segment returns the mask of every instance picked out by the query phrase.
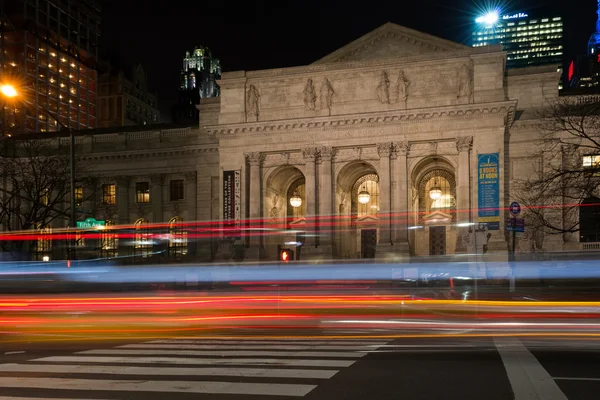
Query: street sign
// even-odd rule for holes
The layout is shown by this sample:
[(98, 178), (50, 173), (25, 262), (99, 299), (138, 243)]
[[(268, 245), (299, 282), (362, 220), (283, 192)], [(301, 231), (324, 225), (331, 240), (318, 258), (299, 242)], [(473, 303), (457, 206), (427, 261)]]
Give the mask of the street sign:
[(505, 223), (506, 229), (507, 231), (524, 232), (525, 226), (525, 222), (523, 218), (507, 218)]
[(93, 218), (88, 218), (84, 221), (77, 221), (77, 228), (88, 229), (92, 229), (105, 226), (105, 222), (104, 220), (100, 220), (100, 221)]
[(512, 214), (510, 215), (516, 216), (520, 214), (521, 208), (518, 202), (512, 202), (509, 207), (509, 212)]

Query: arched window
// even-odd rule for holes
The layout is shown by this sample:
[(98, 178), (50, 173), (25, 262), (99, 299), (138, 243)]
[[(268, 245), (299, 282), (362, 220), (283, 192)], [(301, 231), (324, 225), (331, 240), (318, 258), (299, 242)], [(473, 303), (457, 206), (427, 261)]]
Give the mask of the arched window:
[[(306, 202), (305, 181), (304, 177), (295, 181), (289, 188), (287, 194), (287, 211), (288, 223), (292, 221), (299, 220), (305, 218), (306, 214)], [(295, 203), (296, 198), (300, 198), (300, 205), (296, 206), (297, 203)]]
[(379, 177), (375, 174), (367, 174), (358, 179), (353, 186), (352, 191), (352, 214), (357, 216), (359, 218), (367, 216), (375, 216), (378, 214), (380, 205), (379, 204), (380, 193), (379, 188)]
[(152, 242), (150, 241), (148, 229), (144, 226), (149, 222), (145, 219), (140, 217), (134, 224), (135, 228), (134, 251), (135, 255), (142, 257), (147, 257), (151, 254), (152, 246)]
[(169, 245), (168, 249), (169, 257), (173, 257), (177, 258), (182, 256), (187, 255), (188, 236), (187, 231), (183, 230), (181, 225), (183, 221), (181, 217), (176, 216), (170, 219), (169, 224)]
[(594, 197), (591, 197), (584, 199), (579, 208), (580, 228), (580, 242), (600, 242), (600, 198)]
[(435, 212), (440, 212), (447, 213), (452, 215), (452, 220), (456, 220), (456, 214), (454, 211), (456, 207), (456, 189), (454, 175), (445, 169), (435, 169), (428, 172), (421, 177), (418, 188), (419, 214), (420, 218)]
[(52, 245), (53, 245), (51, 236), (52, 232), (52, 227), (44, 227), (39, 229), (39, 235), (36, 244), (36, 258), (39, 260), (44, 260), (44, 257), (49, 257), (52, 251)]
[(115, 230), (112, 229), (112, 226), (114, 226), (114, 222), (111, 220), (106, 220), (104, 228), (101, 232), (101, 252), (103, 257), (116, 257), (118, 254), (118, 235)]

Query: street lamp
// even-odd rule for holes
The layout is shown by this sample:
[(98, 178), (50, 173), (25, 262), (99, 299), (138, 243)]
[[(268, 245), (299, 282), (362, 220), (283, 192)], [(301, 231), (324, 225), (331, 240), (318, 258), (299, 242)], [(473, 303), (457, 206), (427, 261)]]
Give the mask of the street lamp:
[[(70, 194), (70, 203), (71, 207), (70, 218), (70, 226), (75, 229), (76, 225), (76, 213), (75, 166), (75, 139), (72, 130), (66, 126), (55, 116), (48, 110), (40, 104), (36, 105), (50, 117), (55, 120), (62, 130), (68, 130), (70, 137), (70, 183), (71, 187)], [(12, 84), (4, 83), (0, 85), (0, 92), (4, 97), (13, 98), (19, 96), (18, 90)]]

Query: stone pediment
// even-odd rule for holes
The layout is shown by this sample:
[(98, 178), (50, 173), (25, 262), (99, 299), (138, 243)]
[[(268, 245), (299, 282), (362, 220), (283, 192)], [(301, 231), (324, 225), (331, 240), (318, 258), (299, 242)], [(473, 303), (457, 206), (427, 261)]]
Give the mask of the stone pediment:
[(423, 220), (426, 225), (444, 225), (451, 222), (452, 220), (452, 215), (450, 214), (439, 211), (435, 211), (430, 214), (423, 216)]
[(469, 49), (467, 46), (417, 31), (389, 22), (315, 62), (312, 64), (323, 64), (339, 62), (359, 61), (413, 56), (427, 53), (449, 51), (453, 51)]

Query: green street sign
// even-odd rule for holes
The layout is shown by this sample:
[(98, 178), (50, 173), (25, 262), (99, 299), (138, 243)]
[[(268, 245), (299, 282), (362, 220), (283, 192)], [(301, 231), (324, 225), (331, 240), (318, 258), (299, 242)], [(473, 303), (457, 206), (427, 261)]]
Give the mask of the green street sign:
[(77, 221), (77, 228), (87, 229), (91, 229), (96, 228), (101, 226), (105, 226), (105, 222), (106, 221), (102, 220), (99, 221), (93, 218), (88, 218), (84, 221)]

